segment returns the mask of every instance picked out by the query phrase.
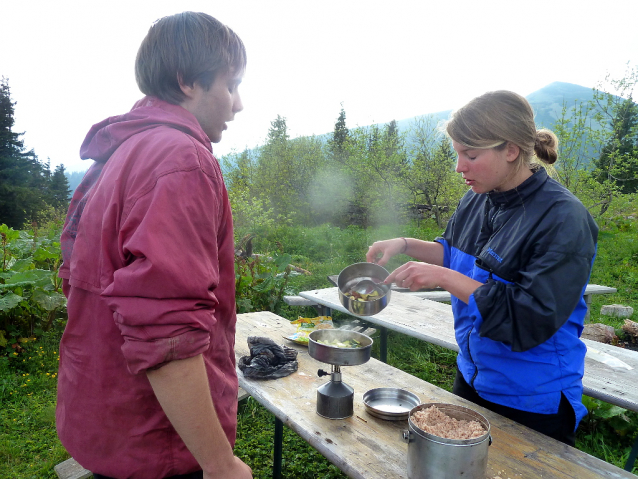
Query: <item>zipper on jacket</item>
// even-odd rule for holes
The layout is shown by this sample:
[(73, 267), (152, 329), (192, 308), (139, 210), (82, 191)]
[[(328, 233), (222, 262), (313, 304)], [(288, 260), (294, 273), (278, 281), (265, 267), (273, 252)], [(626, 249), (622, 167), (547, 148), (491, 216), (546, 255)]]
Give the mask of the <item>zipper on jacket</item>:
[(469, 384), (473, 389), (474, 387), (474, 382), (478, 374), (478, 368), (474, 361), (473, 360), (472, 355), (470, 349), (470, 343), (471, 329), (467, 337), (467, 348), (469, 356), (469, 358), (471, 362), (474, 366), (475, 367), (475, 371), (470, 381), (469, 380)]

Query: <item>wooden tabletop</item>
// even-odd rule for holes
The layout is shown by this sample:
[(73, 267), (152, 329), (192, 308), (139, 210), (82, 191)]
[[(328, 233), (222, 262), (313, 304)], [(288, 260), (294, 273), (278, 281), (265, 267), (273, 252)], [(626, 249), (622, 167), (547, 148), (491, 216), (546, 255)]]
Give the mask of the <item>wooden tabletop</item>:
[(490, 424), (493, 443), (489, 448), (487, 478), (554, 478), (558, 479), (635, 478), (632, 474), (493, 413), (391, 366), (373, 359), (362, 365), (341, 367), (343, 382), (354, 388), (354, 416), (343, 420), (327, 420), (316, 413), (316, 390), (328, 380), (317, 376), (318, 369), (330, 370), (330, 366), (311, 359), (306, 347), (287, 342), (282, 338), (293, 333), (296, 328), (289, 321), (269, 312), (238, 314), (235, 352), (237, 359), (248, 354), (247, 336), (265, 336), (298, 350), (299, 370), (288, 377), (272, 380), (248, 380), (238, 371), (240, 386), (347, 475), (352, 478), (367, 479), (394, 479), (407, 478), (407, 446), (402, 437), (402, 432), (407, 429), (407, 421), (386, 421), (369, 415), (364, 408), (362, 397), (367, 390), (379, 387), (399, 387), (416, 393), (422, 402), (442, 402), (467, 406), (484, 415)]
[[(451, 302), (451, 294), (447, 291), (439, 288), (428, 290), (421, 290), (412, 292), (407, 288), (398, 287), (393, 282), (391, 287), (393, 291), (406, 293), (434, 301), (443, 302)], [(617, 288), (593, 284), (587, 284), (584, 295), (586, 296), (590, 296), (594, 294), (612, 294), (617, 292)], [(338, 286), (338, 275), (330, 275), (326, 278), (335, 286)]]
[[(585, 374), (583, 379), (584, 393), (589, 396), (630, 410), (638, 412), (638, 352), (585, 339), (582, 339), (588, 349), (585, 361)], [(453, 325), (454, 321), (451, 306), (397, 291), (392, 291), (388, 306), (375, 316), (361, 317), (366, 321), (458, 352)], [(336, 287), (298, 293), (300, 296), (338, 311), (350, 314), (340, 303)]]

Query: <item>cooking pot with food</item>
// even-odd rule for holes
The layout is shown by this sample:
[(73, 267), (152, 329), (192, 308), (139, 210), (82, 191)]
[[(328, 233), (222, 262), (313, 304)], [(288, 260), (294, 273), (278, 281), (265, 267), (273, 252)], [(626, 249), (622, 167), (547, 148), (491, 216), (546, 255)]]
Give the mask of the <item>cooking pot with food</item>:
[(364, 262), (350, 265), (343, 269), (338, 277), (337, 283), (340, 302), (350, 313), (361, 316), (371, 316), (378, 313), (386, 307), (390, 299), (391, 293), (390, 285), (382, 283), (389, 275), (388, 271), (377, 264)]
[[(456, 479), (460, 478), (473, 479), (484, 479), (486, 475), (488, 452), (488, 448), (491, 443), (490, 426), (488, 421), (480, 414), (466, 407), (443, 403), (427, 403), (414, 407), (410, 412), (408, 422), (409, 430), (403, 431), (403, 438), (408, 444), (407, 466), (409, 479)], [(414, 414), (426, 410), (434, 405), (437, 415), (445, 417), (448, 421), (444, 423), (436, 435), (419, 427), (420, 419)], [(470, 439), (454, 439), (454, 437), (463, 437), (468, 434), (458, 434), (462, 428), (467, 427), (469, 422), (476, 432)]]

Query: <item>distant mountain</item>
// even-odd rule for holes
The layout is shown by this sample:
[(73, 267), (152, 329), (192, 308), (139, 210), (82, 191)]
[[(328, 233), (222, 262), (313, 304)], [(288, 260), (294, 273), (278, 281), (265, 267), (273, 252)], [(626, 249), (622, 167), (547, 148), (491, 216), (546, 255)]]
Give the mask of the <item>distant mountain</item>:
[[(538, 128), (547, 128), (551, 129), (562, 114), (563, 104), (567, 105), (568, 113), (573, 105), (577, 102), (585, 103), (593, 98), (593, 90), (579, 85), (562, 82), (554, 82), (530, 94), (526, 97), (535, 111), (535, 120)], [(397, 125), (400, 131), (406, 131), (410, 128), (411, 124), (418, 116), (397, 120)], [(435, 124), (440, 121), (449, 119), (452, 110), (438, 112), (429, 114), (425, 114), (422, 116), (430, 115), (435, 119)]]
[(532, 106), (536, 115), (535, 120), (538, 127), (543, 127), (551, 129), (562, 114), (564, 104), (567, 108), (568, 113), (576, 103), (586, 103), (593, 99), (593, 90), (579, 85), (562, 82), (554, 82), (539, 90), (530, 94), (526, 97)]

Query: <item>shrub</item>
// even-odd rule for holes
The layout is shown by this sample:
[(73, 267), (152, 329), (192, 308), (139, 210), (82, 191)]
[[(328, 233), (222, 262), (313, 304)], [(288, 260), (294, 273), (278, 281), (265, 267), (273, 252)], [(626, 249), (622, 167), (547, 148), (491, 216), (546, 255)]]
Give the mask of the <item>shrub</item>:
[(60, 244), (57, 240), (58, 233), (55, 229), (40, 231), (34, 226), (33, 231), (17, 231), (4, 225), (0, 225), (0, 245), (2, 257), (0, 275), (0, 345), (6, 356), (11, 358), (24, 352), (29, 341), (58, 323), (64, 324), (66, 317), (66, 299), (61, 291), (61, 281), (57, 275), (61, 260)]

